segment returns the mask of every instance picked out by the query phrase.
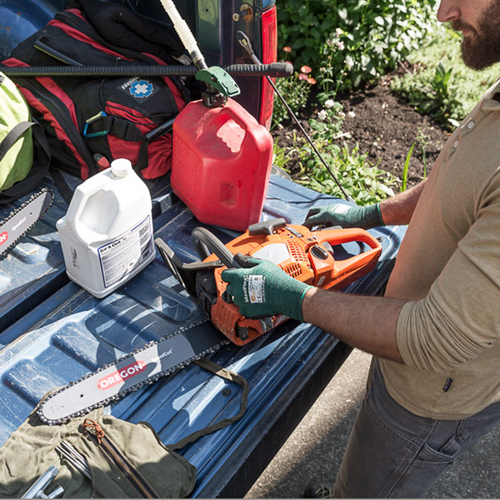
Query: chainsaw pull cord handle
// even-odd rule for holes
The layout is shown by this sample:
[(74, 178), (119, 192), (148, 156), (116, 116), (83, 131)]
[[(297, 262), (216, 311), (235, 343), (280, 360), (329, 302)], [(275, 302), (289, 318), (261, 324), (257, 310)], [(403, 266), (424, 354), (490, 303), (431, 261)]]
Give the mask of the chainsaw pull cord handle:
[[(303, 127), (270, 77), (266, 75), (266, 77), (272, 88), (283, 104), (288, 113), (294, 122), (298, 127), (315, 152), (317, 156), (330, 174), (347, 201), (354, 203), (356, 202), (346, 192), (329, 166), (324, 159), (308, 134)], [(249, 38), (243, 31), (239, 30), (236, 33), (236, 37), (241, 46), (246, 50), (255, 64), (260, 65), (262, 64), (258, 57), (256, 56)]]

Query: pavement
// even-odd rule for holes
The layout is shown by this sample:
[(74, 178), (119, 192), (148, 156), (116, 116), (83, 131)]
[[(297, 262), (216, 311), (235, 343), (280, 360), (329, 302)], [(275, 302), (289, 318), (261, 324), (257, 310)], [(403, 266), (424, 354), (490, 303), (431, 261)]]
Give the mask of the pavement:
[[(356, 413), (364, 393), (365, 383), (370, 361), (370, 356), (358, 350), (354, 350), (347, 360), (266, 469), (244, 498), (301, 498), (305, 486), (311, 481), (333, 483), (340, 465)], [(427, 493), (427, 498), (500, 498), (500, 425), (482, 439), (444, 473)]]

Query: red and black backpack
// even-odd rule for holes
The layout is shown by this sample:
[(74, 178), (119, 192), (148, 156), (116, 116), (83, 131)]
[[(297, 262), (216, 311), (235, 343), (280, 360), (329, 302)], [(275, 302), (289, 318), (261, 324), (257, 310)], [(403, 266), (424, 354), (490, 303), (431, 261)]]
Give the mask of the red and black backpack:
[[(23, 77), (11, 77), (23, 94), (31, 108), (34, 117), (43, 127), (50, 146), (53, 166), (69, 172), (84, 179), (109, 165), (112, 160), (118, 158), (128, 158), (143, 178), (152, 179), (162, 176), (170, 170), (172, 139), (171, 133), (158, 134), (154, 133), (173, 119), (186, 104), (187, 97), (186, 88), (179, 79), (164, 77), (149, 77), (145, 78), (125, 76), (104, 78), (100, 77)], [(3, 64), (12, 67), (54, 66), (64, 64), (111, 67), (133, 65), (166, 65), (165, 60), (149, 53), (122, 48), (109, 43), (91, 24), (82, 9), (72, 8), (59, 13), (43, 28), (22, 42)]]

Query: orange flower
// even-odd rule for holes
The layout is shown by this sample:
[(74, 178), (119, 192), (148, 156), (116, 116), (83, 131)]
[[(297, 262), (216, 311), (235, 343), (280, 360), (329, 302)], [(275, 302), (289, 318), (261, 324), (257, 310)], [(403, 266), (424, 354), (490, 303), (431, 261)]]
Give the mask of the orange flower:
[(310, 77), (308, 77), (307, 80), (308, 83), (312, 85), (316, 84), (316, 80), (314, 78)]
[(298, 77), (298, 79), (304, 81), (308, 80), (308, 79), (307, 75), (303, 74), (299, 74)]
[(308, 66), (305, 65), (301, 67), (301, 72), (305, 74), (311, 73), (312, 69)]
[(292, 52), (292, 48), (289, 46), (284, 46), (282, 49), (283, 51), (287, 53), (291, 53)]

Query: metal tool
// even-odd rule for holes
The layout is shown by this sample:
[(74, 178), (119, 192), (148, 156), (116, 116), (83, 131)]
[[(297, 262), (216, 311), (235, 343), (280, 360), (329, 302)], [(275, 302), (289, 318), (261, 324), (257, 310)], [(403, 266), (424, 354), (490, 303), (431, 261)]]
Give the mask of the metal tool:
[[(355, 203), (353, 199), (347, 193), (342, 186), (329, 166), (324, 159), (312, 140), (303, 127), (270, 77), (266, 76), (267, 79), (276, 94), (280, 99), (291, 118), (298, 127), (315, 152), (318, 157), (330, 174), (347, 201)], [(253, 62), (258, 65), (262, 64), (256, 55), (251, 44), (249, 37), (242, 31), (238, 30), (236, 34), (237, 39), (240, 44), (247, 52), (250, 56)]]
[(88, 479), (92, 480), (91, 472), (89, 467), (87, 461), (84, 456), (80, 453), (70, 444), (66, 441), (63, 440), (60, 445), (55, 448), (56, 451)]
[(39, 479), (35, 482), (23, 496), (22, 498), (32, 499), (35, 498), (41, 498), (45, 499), (50, 498), (57, 498), (61, 496), (64, 492), (64, 488), (60, 485), (49, 494), (45, 494), (44, 491), (59, 473), (59, 469), (54, 466), (50, 466), (45, 473), (41, 475)]

